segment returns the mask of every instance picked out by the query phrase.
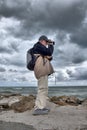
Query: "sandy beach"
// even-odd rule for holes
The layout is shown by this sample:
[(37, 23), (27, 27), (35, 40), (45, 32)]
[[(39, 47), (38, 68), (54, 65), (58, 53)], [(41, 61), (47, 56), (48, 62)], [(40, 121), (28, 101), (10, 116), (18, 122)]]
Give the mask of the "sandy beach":
[(81, 101), (75, 97), (62, 96), (60, 97), (52, 97), (47, 103), (47, 107), (48, 107), (52, 110), (46, 115), (42, 115), (36, 116), (32, 115), (32, 114), (34, 110), (34, 105), (35, 97), (32, 95), (28, 96), (14, 95), (3, 95), (5, 96), (1, 96), (0, 103), (0, 130), (87, 130), (87, 100)]

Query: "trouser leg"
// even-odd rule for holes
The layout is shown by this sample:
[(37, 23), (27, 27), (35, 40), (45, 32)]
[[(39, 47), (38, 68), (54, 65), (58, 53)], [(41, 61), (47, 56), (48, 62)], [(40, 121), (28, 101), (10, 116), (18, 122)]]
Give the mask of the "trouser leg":
[(44, 109), (42, 108), (46, 107), (46, 103), (48, 98), (48, 76), (46, 75), (47, 76), (40, 77), (38, 80), (38, 88), (37, 95), (35, 103), (35, 108)]

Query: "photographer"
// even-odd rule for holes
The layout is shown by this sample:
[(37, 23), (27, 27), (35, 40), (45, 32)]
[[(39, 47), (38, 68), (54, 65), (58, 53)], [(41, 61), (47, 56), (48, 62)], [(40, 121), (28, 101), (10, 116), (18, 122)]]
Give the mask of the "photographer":
[(54, 42), (48, 39), (46, 36), (42, 35), (39, 39), (39, 40), (34, 46), (33, 52), (37, 57), (38, 55), (38, 57), (35, 64), (34, 71), (35, 77), (37, 78), (38, 82), (38, 90), (36, 99), (35, 104), (35, 109), (33, 115), (37, 115), (48, 114), (48, 112), (51, 110), (46, 107), (46, 103), (48, 98), (48, 75), (52, 74), (54, 71), (52, 66), (50, 62), (52, 60), (52, 56), (54, 48)]

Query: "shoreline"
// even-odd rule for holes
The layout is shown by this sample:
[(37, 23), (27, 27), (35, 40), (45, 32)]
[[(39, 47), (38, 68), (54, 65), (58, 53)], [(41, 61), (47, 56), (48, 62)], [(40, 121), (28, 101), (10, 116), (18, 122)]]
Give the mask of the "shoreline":
[[(54, 87), (56, 86), (52, 87), (53, 86), (49, 87), (48, 95), (49, 97), (56, 96), (63, 96), (61, 95), (72, 96), (70, 95), (74, 96), (79, 97), (77, 98), (83, 99), (87, 98), (87, 87), (86, 86), (80, 87), (82, 86), (77, 87), (75, 86), (71, 87), (69, 86), (63, 87), (65, 86), (61, 87), (60, 86), (56, 87), (58, 86)], [(37, 93), (37, 87), (27, 87), (21, 86), (23, 87), (19, 86), (21, 87), (0, 87), (0, 94), (3, 93), (19, 93), (26, 96), (27, 95), (31, 94), (36, 95)]]
[[(27, 130), (27, 127), (28, 127), (28, 130), (83, 130), (87, 130), (87, 99), (83, 100), (81, 100), (74, 96), (63, 96), (57, 97), (55, 96), (50, 98), (48, 102), (47, 103), (47, 107), (51, 109), (51, 111), (46, 115), (33, 116), (32, 114), (34, 110), (35, 96), (33, 95), (24, 96), (19, 94), (8, 94), (10, 95), (6, 95), (0, 96), (0, 118), (1, 124), (0, 129), (3, 130), (15, 130), (15, 126), (16, 127), (16, 130), (21, 130), (23, 129), (19, 129), (24, 127), (24, 129), (23, 130)], [(14, 126), (13, 129), (9, 129), (7, 128), (11, 128), (12, 125)], [(19, 123), (17, 124), (15, 125), (15, 123)], [(4, 124), (6, 125), (1, 125)], [(21, 122), (22, 124), (20, 124)], [(25, 125), (29, 125), (27, 126)], [(23, 124), (23, 127), (22, 126)], [(20, 125), (20, 128), (19, 127)], [(31, 129), (30, 128), (31, 126)]]

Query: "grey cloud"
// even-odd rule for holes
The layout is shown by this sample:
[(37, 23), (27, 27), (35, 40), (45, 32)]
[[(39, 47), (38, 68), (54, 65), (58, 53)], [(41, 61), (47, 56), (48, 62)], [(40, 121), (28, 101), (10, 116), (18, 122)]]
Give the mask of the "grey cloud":
[(74, 65), (83, 63), (83, 62), (87, 60), (87, 54), (86, 56), (87, 52), (87, 49), (84, 49), (80, 47), (76, 44), (70, 43), (64, 43), (62, 46), (62, 42), (60, 45), (56, 45), (55, 47), (54, 56), (53, 60), (54, 60), (55, 67), (72, 66), (72, 63)]
[(0, 45), (0, 51), (1, 55), (3, 53), (13, 54), (14, 52), (18, 52), (19, 51), (18, 47), (20, 46), (14, 42), (13, 42), (7, 45)]
[(76, 75), (75, 75), (77, 80), (84, 80), (82, 79), (87, 80), (87, 68), (77, 68), (76, 71), (77, 72)]
[(0, 57), (0, 64), (3, 65), (9, 65), (9, 59), (5, 57), (1, 56), (3, 57)]
[(84, 62), (86, 60), (84, 56), (82, 55), (78, 56), (80, 55), (76, 55), (72, 60), (72, 62), (76, 64)]
[[(9, 66), (13, 65), (11, 66), (22, 67), (26, 67), (26, 65), (24, 64), (26, 64), (22, 58), (23, 57), (15, 56), (10, 56), (8, 59), (6, 56), (1, 58), (0, 56), (0, 64), (2, 65)], [(10, 70), (8, 71), (12, 71), (14, 70)]]
[(12, 54), (12, 51), (6, 46), (0, 46), (0, 53), (5, 53)]
[[(22, 40), (26, 41), (27, 39), (31, 41), (32, 40), (42, 34), (46, 34), (50, 36), (54, 36), (52, 35), (55, 34), (55, 40), (56, 42), (54, 56), (53, 61), (56, 68), (65, 66), (81, 64), (83, 62), (87, 60), (87, 50), (84, 50), (86, 49), (81, 47), (87, 47), (87, 35), (86, 37), (87, 31), (87, 24), (83, 22), (85, 21), (84, 20), (87, 16), (86, 17), (87, 5), (87, 1), (85, 0), (76, 0), (78, 1), (73, 0), (69, 0), (66, 3), (60, 2), (57, 0), (52, 1), (48, 0), (41, 1), (39, 0), (30, 0), (3, 0), (1, 1), (0, 2), (0, 18), (4, 17), (9, 18), (14, 18), (10, 20), (20, 21), (17, 27), (13, 25), (13, 26), (5, 28), (9, 36), (7, 37), (12, 36), (16, 38), (20, 38), (22, 42)], [(21, 48), (22, 50), (24, 45), (21, 45), (20, 43), (20, 48), (19, 47), (19, 43), (14, 42), (10, 41), (5, 47), (2, 43), (2, 45), (0, 45), (0, 56), (5, 55), (2, 57), (0, 57), (0, 62), (1, 66), (2, 64), (11, 66), (20, 67), (21, 69), (24, 67), (26, 68), (24, 61), (25, 60), (21, 57), (25, 54), (22, 53), (20, 56), (20, 51)], [(69, 71), (66, 73), (69, 75), (71, 79), (80, 79), (84, 77), (85, 80), (86, 75), (85, 71), (80, 73), (80, 70), (76, 70), (75, 74)], [(62, 72), (59, 72), (57, 79), (61, 81), (66, 79), (65, 78)], [(10, 72), (14, 74), (17, 71), (14, 69), (8, 69), (9, 74)], [(22, 81), (26, 81), (26, 79), (24, 78), (20, 78), (20, 76), (18, 80)], [(67, 39), (67, 34), (69, 34), (71, 39)], [(10, 54), (9, 57), (6, 57), (7, 54)], [(15, 55), (15, 51), (17, 55)], [(23, 72), (18, 71), (21, 73)], [(63, 0), (66, 1), (67, 1), (67, 0)]]
[(27, 81), (26, 77), (22, 76), (23, 77), (17, 77), (18, 80), (24, 82), (22, 81)]
[(24, 67), (25, 65), (25, 63), (23, 61), (15, 59), (16, 60), (10, 60), (10, 65), (12, 65), (20, 67)]
[(15, 69), (9, 69), (9, 72), (14, 72), (12, 73), (17, 72), (19, 72)]
[(5, 72), (7, 70), (5, 68), (1, 67), (0, 68), (0, 72)]
[(77, 64), (81, 63), (87, 60), (87, 56), (86, 58), (85, 55), (86, 51), (85, 50), (80, 48), (80, 49), (77, 50), (72, 53), (74, 53), (72, 59), (72, 63)]
[(29, 0), (24, 0), (26, 1), (22, 0), (14, 0), (16, 1), (12, 0), (5, 0), (7, 1), (4, 0), (0, 2), (0, 12), (1, 16), (8, 17), (14, 17), (20, 19), (24, 18), (26, 16), (27, 8), (25, 8), (30, 6), (30, 4)]
[(7, 79), (2, 75), (0, 75), (0, 80), (2, 81), (6, 81)]
[(75, 72), (73, 72), (70, 70), (66, 70), (67, 74), (69, 74), (69, 75), (71, 79), (80, 80), (87, 80), (87, 68), (81, 67), (79, 67), (75, 69)]
[(85, 24), (84, 27), (81, 27), (75, 32), (71, 35), (71, 41), (76, 43), (82, 47), (86, 48), (85, 47), (87, 48), (87, 24)]
[(76, 3), (78, 4), (74, 4), (66, 8), (58, 8), (58, 5), (55, 5), (55, 9), (53, 11), (52, 8), (49, 8), (48, 12), (49, 10), (49, 13), (47, 17), (46, 17), (48, 21), (44, 24), (48, 25), (46, 26), (49, 27), (51, 28), (52, 27), (56, 29), (56, 28), (64, 30), (73, 30), (78, 27), (80, 26), (82, 20), (83, 20), (85, 13), (84, 15), (84, 10), (83, 13), (81, 9), (80, 11), (80, 7), (82, 7), (81, 3)]
[[(71, 2), (73, 3), (68, 6), (66, 6), (65, 7), (65, 3), (61, 5), (60, 4), (60, 3), (54, 0), (55, 1), (50, 2), (50, 0), (43, 1), (39, 2), (33, 4), (33, 1), (26, 0), (21, 2), (20, 0), (16, 0), (15, 3), (10, 0), (11, 1), (7, 0), (7, 3), (6, 1), (2, 2), (0, 9), (0, 14), (5, 17), (13, 17), (19, 19), (21, 22), (21, 27), (19, 30), (19, 32), (14, 32), (14, 35), (17, 37), (29, 38), (30, 35), (30, 37), (32, 36), (38, 32), (47, 32), (47, 29), (49, 29), (49, 31), (48, 32), (58, 30), (58, 29), (61, 30), (69, 31), (74, 30), (81, 25), (81, 23), (83, 20), (85, 16), (85, 12), (84, 3), (86, 3), (86, 1), (83, 1), (79, 0), (76, 2)], [(67, 2), (66, 4), (67, 5)]]
[(59, 74), (56, 76), (56, 80), (59, 81), (64, 81), (65, 79), (63, 73), (60, 71), (56, 72)]
[(13, 41), (10, 45), (11, 49), (16, 52), (19, 52), (19, 47), (18, 49), (19, 46), (20, 45), (14, 42)]

